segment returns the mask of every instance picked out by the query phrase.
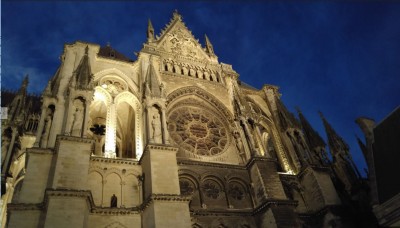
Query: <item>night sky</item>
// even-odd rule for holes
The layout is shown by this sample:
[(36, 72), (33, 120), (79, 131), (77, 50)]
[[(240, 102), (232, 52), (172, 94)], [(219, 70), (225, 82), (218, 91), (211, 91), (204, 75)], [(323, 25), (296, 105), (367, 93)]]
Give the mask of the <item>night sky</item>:
[(325, 140), (326, 136), (317, 111), (322, 111), (326, 118), (349, 145), (354, 159), (360, 170), (364, 175), (365, 162), (356, 140), (355, 133), (364, 139), (363, 135), (354, 121), (358, 117), (363, 116), (372, 118), (379, 122), (400, 104), (400, 4), (375, 2), (363, 3), (359, 1), (347, 3), (341, 1), (333, 3), (327, 1), (302, 3), (286, 1), (254, 2), (237, 1), (233, 2), (225, 1), (218, 3), (195, 1), (191, 3), (175, 2), (102, 2), (34, 2), (30, 1), (13, 3), (8, 1), (1, 1), (1, 58), (1, 87), (16, 90), (20, 85), (24, 75), (30, 74), (29, 92), (40, 94), (59, 66), (64, 43), (72, 43), (77, 40), (100, 44), (104, 47), (109, 41), (113, 48), (133, 59), (146, 40), (147, 21), (150, 17), (157, 35), (170, 20), (175, 9), (179, 11), (186, 25), (203, 45), (205, 32), (213, 45), (220, 62), (231, 64), (240, 75), (241, 80), (259, 89), (265, 84), (279, 85), (282, 99), (291, 112), (295, 112), (295, 107), (299, 106), (305, 116)]

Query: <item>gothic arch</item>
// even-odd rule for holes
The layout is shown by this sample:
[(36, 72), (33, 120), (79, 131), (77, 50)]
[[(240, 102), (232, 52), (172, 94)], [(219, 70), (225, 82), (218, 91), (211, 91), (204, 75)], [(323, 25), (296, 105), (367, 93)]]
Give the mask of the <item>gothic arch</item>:
[(114, 75), (120, 78), (126, 82), (131, 89), (130, 90), (135, 93), (135, 91), (138, 91), (139, 89), (136, 84), (132, 81), (132, 79), (125, 74), (125, 73), (118, 69), (114, 68), (110, 68), (98, 72), (94, 74), (93, 79), (94, 82), (98, 81), (102, 78), (106, 76), (109, 76)]
[(96, 88), (95, 86), (95, 90), (94, 97), (95, 95), (95, 100), (97, 99), (104, 102), (106, 106), (111, 104), (113, 99), (109, 93), (103, 88), (99, 86), (97, 86)]
[(189, 97), (187, 96), (193, 95), (208, 103), (210, 105), (218, 112), (220, 113), (220, 115), (227, 119), (229, 123), (232, 123), (233, 119), (233, 115), (232, 114), (222, 102), (214, 96), (208, 92), (200, 88), (194, 86), (190, 86), (188, 87), (184, 87), (176, 90), (169, 94), (168, 95), (166, 101), (167, 99), (166, 106), (169, 111), (173, 105), (178, 102), (179, 103), (180, 98)]

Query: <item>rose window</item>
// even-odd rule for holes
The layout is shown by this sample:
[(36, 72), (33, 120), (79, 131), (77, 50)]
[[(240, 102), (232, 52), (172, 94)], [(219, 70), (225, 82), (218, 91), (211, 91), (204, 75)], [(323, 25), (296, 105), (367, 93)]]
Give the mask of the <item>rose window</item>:
[(222, 120), (201, 108), (193, 107), (189, 108), (179, 108), (170, 114), (168, 128), (170, 135), (174, 142), (180, 146), (184, 150), (202, 156), (211, 156), (220, 154), (226, 149), (228, 142), (227, 132)]
[(190, 195), (194, 193), (194, 189), (195, 189), (193, 185), (190, 181), (186, 180), (180, 180), (179, 182), (181, 194), (184, 195)]
[(217, 199), (219, 196), (221, 190), (220, 189), (219, 185), (214, 181), (210, 180), (206, 180), (203, 185), (203, 191), (205, 196), (209, 198)]
[(243, 189), (241, 185), (235, 183), (231, 183), (229, 186), (228, 195), (232, 198), (236, 200), (242, 200), (244, 197), (244, 193)]

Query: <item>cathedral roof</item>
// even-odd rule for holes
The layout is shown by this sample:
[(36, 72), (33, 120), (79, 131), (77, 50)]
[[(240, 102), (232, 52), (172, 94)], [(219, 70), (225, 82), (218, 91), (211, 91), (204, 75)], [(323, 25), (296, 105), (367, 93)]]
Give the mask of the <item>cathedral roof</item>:
[[(27, 94), (26, 97), (26, 103), (27, 105), (31, 104), (30, 105), (28, 113), (31, 114), (33, 113), (40, 114), (41, 108), (41, 99), (39, 95), (33, 94)], [(18, 91), (13, 91), (9, 90), (1, 89), (1, 106), (4, 107), (8, 107), (12, 102), (15, 97), (18, 93)]]
[(100, 49), (98, 55), (99, 56), (107, 58), (112, 59), (120, 60), (128, 62), (132, 62), (134, 61), (130, 59), (121, 53), (117, 51), (109, 45), (108, 45), (104, 47), (100, 47)]

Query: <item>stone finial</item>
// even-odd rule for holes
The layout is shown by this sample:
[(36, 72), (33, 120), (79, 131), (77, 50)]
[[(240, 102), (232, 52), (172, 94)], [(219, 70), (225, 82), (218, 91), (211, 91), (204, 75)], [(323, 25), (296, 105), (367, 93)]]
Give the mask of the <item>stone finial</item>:
[(210, 55), (214, 55), (214, 52), (213, 47), (209, 39), (205, 33), (205, 40), (206, 52)]
[(154, 29), (150, 19), (148, 19), (147, 35), (147, 40), (149, 41), (153, 41), (154, 39)]
[(179, 13), (177, 9), (175, 9), (173, 13), (173, 18), (174, 20), (179, 19), (177, 20), (182, 20), (182, 17)]

